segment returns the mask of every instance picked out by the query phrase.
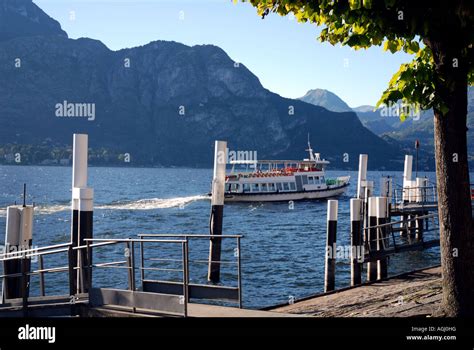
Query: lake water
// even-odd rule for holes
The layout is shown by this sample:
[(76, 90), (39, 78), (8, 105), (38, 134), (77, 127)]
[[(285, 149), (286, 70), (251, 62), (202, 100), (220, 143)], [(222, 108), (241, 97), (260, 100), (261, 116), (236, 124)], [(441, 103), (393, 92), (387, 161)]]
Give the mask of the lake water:
[[(230, 204), (224, 207), (224, 234), (240, 234), (244, 235), (241, 248), (244, 307), (258, 308), (297, 299), (322, 291), (324, 282), (324, 249), (326, 237), (326, 215), (327, 201), (295, 202), (293, 210), (288, 203)], [(195, 233), (208, 234), (210, 202), (205, 195), (210, 189), (212, 169), (152, 168), (89, 168), (89, 186), (95, 188), (94, 237), (135, 237), (140, 233)], [(5, 208), (16, 201), (20, 204), (23, 182), (28, 184), (28, 202), (36, 204), (33, 244), (39, 246), (69, 242), (70, 236), (71, 167), (0, 166), (0, 242), (4, 242)], [(439, 263), (439, 248), (433, 248), (425, 251), (405, 253), (392, 257), (389, 264), (389, 274), (395, 274)], [(351, 175), (351, 185), (346, 194), (339, 198), (338, 244), (349, 244), (349, 199), (356, 194), (357, 172), (345, 171), (327, 171), (327, 177)], [(124, 270), (103, 269), (94, 274), (94, 284), (102, 287), (125, 286), (127, 281)], [(47, 293), (67, 291), (67, 274), (51, 274), (46, 276)], [(349, 261), (339, 259), (337, 265), (336, 288), (348, 286), (350, 281)], [(207, 260), (208, 241), (195, 241), (190, 248), (191, 260)], [(380, 175), (394, 176), (394, 183), (402, 184), (402, 172), (383, 172), (369, 171), (369, 180), (374, 180), (377, 195)], [(193, 265), (190, 272), (191, 282), (205, 282), (207, 266), (202, 263)], [(111, 260), (115, 255), (120, 256), (122, 248), (98, 250), (93, 262)], [(150, 252), (153, 257), (168, 257), (174, 254), (169, 248), (156, 247)], [(223, 241), (223, 259), (233, 256), (234, 242)], [(223, 269), (223, 282), (233, 281), (234, 265)], [(58, 266), (64, 257), (51, 256), (45, 263), (46, 267)], [(419, 176), (427, 176), (434, 182), (434, 173), (421, 172)], [(37, 278), (32, 279), (32, 293), (37, 289)], [(160, 266), (158, 261), (149, 266)]]

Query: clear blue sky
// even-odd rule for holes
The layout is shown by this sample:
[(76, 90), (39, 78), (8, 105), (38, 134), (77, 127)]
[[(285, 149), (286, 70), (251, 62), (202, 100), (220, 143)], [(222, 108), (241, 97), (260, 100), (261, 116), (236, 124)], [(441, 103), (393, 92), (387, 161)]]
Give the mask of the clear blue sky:
[[(204, 44), (214, 44), (224, 49), (233, 60), (244, 63), (260, 80), (264, 87), (283, 96), (294, 98), (304, 95), (308, 89), (321, 88), (333, 91), (353, 107), (365, 104), (375, 104), (391, 77), (401, 63), (410, 61), (410, 56), (402, 53), (393, 55), (379, 47), (356, 51), (346, 47), (334, 47), (326, 43), (322, 44), (316, 40), (319, 30), (315, 25), (298, 23), (294, 18), (272, 15), (263, 20), (256, 14), (256, 9), (247, 3), (233, 4), (231, 0), (33, 0), (36, 4), (52, 17), (59, 21), (71, 38), (88, 37), (100, 40), (113, 50), (143, 45), (155, 40), (172, 40), (189, 45)], [(71, 20), (71, 11), (75, 12), (75, 20)]]

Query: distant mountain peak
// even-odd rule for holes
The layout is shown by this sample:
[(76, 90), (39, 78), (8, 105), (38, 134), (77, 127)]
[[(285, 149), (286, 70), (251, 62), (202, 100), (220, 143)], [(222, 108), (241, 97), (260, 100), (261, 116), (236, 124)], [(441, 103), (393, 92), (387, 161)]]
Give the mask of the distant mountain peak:
[(375, 109), (375, 107), (370, 105), (363, 105), (356, 107), (352, 108), (353, 111), (358, 112), (373, 112)]
[(302, 97), (298, 99), (314, 105), (323, 107), (330, 111), (337, 112), (347, 112), (352, 110), (341, 98), (332, 92), (324, 89), (311, 89)]
[(67, 33), (61, 29), (60, 23), (50, 17), (31, 0), (0, 0), (0, 41), (10, 40), (19, 37), (36, 36), (40, 35), (45, 36), (55, 35), (65, 37), (67, 37)]

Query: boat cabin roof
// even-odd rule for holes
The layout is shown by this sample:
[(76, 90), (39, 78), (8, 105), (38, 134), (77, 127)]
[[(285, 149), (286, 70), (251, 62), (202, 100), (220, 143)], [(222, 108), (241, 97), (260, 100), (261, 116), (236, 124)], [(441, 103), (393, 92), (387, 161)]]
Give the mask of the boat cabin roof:
[(229, 161), (229, 164), (291, 164), (310, 165), (314, 165), (315, 163), (320, 164), (329, 164), (330, 162), (324, 159), (322, 160), (233, 160)]

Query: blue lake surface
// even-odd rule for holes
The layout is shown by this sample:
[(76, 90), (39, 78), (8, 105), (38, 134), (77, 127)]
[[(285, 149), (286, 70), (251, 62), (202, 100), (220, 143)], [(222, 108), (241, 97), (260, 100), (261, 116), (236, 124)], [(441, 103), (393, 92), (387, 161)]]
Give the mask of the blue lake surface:
[[(286, 203), (228, 204), (224, 210), (224, 234), (240, 234), (244, 236), (241, 244), (243, 299), (243, 307), (256, 308), (286, 302), (291, 298), (297, 299), (322, 291), (324, 282), (324, 249), (326, 237), (326, 200), (295, 202), (293, 209)], [(89, 169), (89, 186), (94, 188), (94, 237), (135, 237), (140, 233), (192, 233), (208, 234), (210, 202), (205, 195), (210, 189), (212, 169), (159, 168), (110, 168), (98, 167)], [(3, 245), (6, 219), (5, 208), (16, 201), (20, 204), (23, 182), (28, 184), (28, 202), (36, 204), (33, 244), (39, 246), (69, 242), (70, 235), (71, 167), (0, 166), (0, 241)], [(395, 274), (440, 263), (439, 247), (424, 251), (400, 254), (391, 258), (389, 264), (389, 274)], [(338, 244), (349, 245), (349, 199), (356, 194), (357, 172), (345, 171), (327, 171), (327, 177), (351, 175), (351, 184), (346, 194), (339, 198)], [(190, 243), (190, 259), (200, 261), (192, 265), (190, 273), (191, 282), (205, 283), (207, 270), (206, 261), (210, 242), (201, 240)], [(125, 270), (108, 269), (94, 271), (94, 285), (102, 287), (124, 287), (128, 284)], [(46, 294), (67, 292), (67, 273), (46, 275)], [(123, 259), (123, 246), (114, 246), (94, 251), (94, 262), (103, 262)], [(337, 289), (350, 284), (349, 260), (337, 261), (336, 284)], [(161, 258), (178, 257), (180, 247), (153, 246), (147, 253), (147, 257)], [(379, 190), (379, 178), (383, 175), (390, 175), (399, 186), (402, 182), (402, 172), (387, 172), (369, 171), (369, 180), (374, 180), (376, 195)], [(234, 241), (223, 241), (223, 260), (235, 261), (234, 252)], [(235, 283), (235, 265), (228, 265), (223, 268), (222, 283)], [(54, 255), (45, 259), (45, 267), (64, 266), (65, 256)], [(172, 271), (166, 272), (150, 271), (150, 276), (164, 278), (160, 273), (169, 274), (168, 278), (177, 278)], [(152, 261), (149, 266), (174, 268), (170, 262)], [(37, 294), (38, 278), (32, 278), (32, 294)], [(433, 182), (436, 174), (421, 171), (418, 176), (426, 176)]]

